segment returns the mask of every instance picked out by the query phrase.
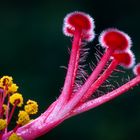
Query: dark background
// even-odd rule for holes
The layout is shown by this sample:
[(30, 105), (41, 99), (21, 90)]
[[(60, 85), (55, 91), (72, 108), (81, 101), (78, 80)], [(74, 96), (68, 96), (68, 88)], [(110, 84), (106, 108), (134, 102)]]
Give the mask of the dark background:
[[(45, 110), (49, 105), (52, 102), (59, 96), (60, 90), (63, 84), (65, 74), (67, 71), (59, 67), (67, 64), (69, 55), (67, 50), (71, 45), (71, 39), (63, 35), (62, 31), (63, 19), (67, 13), (74, 11), (81, 11), (89, 13), (95, 20), (96, 27), (95, 31), (97, 35), (104, 29), (110, 27), (116, 27), (128, 33), (132, 37), (133, 43), (133, 47), (132, 49), (136, 56), (137, 62), (140, 61), (139, 49), (140, 45), (139, 32), (140, 34), (140, 15), (139, 0), (60, 0), (62, 1), (54, 0), (48, 0), (44, 1), (40, 0), (29, 1), (23, 0), (17, 0), (9, 1), (5, 0), (4, 2), (0, 1), (0, 75), (9, 75), (13, 76), (15, 81), (20, 87), (19, 91), (23, 94), (25, 101), (28, 99), (33, 99), (39, 102), (39, 107), (40, 111), (39, 114)], [(134, 89), (112, 101), (90, 111), (67, 120), (49, 133), (37, 139), (58, 140), (102, 140), (140, 140), (140, 93), (139, 91), (140, 87), (135, 87)], [(96, 41), (89, 44), (91, 48), (98, 42)], [(126, 71), (125, 75), (132, 74), (131, 70), (127, 73)]]

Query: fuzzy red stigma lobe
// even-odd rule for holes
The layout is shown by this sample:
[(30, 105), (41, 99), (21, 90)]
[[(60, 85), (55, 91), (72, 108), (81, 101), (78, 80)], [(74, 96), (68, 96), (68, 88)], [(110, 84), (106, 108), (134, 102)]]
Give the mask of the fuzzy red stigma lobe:
[(89, 15), (84, 13), (85, 12), (73, 12), (69, 14), (65, 17), (64, 21), (63, 30), (63, 31), (65, 35), (69, 36), (73, 36), (75, 32), (76, 28), (77, 29), (83, 30), (82, 31), (81, 37), (84, 39), (88, 41), (91, 41), (94, 37), (93, 28), (94, 30), (94, 24), (93, 20)]
[(135, 75), (140, 75), (140, 63), (139, 63), (134, 67), (133, 71)]
[(87, 30), (87, 31), (91, 29), (92, 27), (91, 22), (89, 16), (88, 17), (85, 13), (79, 12), (75, 12), (73, 13), (69, 15), (68, 14), (67, 22), (66, 20), (67, 24), (68, 24), (76, 28), (77, 27)]
[(115, 53), (112, 55), (115, 60), (118, 61), (119, 65), (123, 66), (125, 68), (130, 68), (134, 65), (135, 61), (135, 58), (133, 53), (131, 53), (133, 52), (129, 50), (129, 51), (121, 53)]
[(111, 48), (115, 50), (116, 51), (126, 51), (124, 50), (130, 49), (131, 45), (131, 40), (129, 36), (125, 33), (121, 31), (117, 30), (119, 29), (109, 28), (111, 29), (108, 29), (102, 32), (99, 38), (99, 41), (102, 46), (106, 48)]

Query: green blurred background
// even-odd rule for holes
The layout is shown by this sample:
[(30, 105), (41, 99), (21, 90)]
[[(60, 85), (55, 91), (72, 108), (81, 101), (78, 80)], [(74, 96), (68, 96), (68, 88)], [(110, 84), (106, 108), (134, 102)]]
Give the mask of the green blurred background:
[[(4, 1), (0, 1), (0, 52), (0, 75), (9, 75), (13, 76), (15, 81), (20, 87), (20, 92), (25, 96), (25, 101), (30, 98), (39, 102), (40, 113), (44, 111), (49, 105), (52, 102), (59, 96), (60, 90), (63, 84), (65, 74), (67, 72), (59, 66), (67, 66), (69, 56), (67, 51), (71, 44), (71, 39), (63, 35), (62, 31), (63, 19), (66, 14), (70, 12), (80, 10), (89, 13), (95, 20), (96, 27), (95, 31), (97, 35), (104, 29), (110, 27), (116, 27), (128, 33), (132, 37), (133, 43), (133, 49), (132, 49), (136, 56), (137, 62), (140, 61), (139, 48), (140, 41), (139, 37), (140, 27), (140, 15), (139, 0), (63, 0), (60, 1), (56, 0), (36, 0), (32, 1), (22, 0), (15, 0), (11, 1), (6, 0)], [(118, 140), (140, 140), (140, 87), (135, 87), (134, 89), (121, 96), (116, 99), (97, 108), (85, 113), (67, 120), (48, 134), (37, 139), (58, 140)], [(97, 42), (97, 38), (96, 41), (89, 44), (92, 49)], [(128, 75), (131, 71), (125, 74)], [(91, 57), (93, 54), (89, 53)]]

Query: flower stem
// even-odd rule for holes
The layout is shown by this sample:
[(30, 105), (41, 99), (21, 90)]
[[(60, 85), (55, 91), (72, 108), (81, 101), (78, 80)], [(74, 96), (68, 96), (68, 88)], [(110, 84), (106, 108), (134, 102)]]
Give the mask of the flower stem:
[(0, 118), (2, 115), (2, 97), (3, 99), (2, 95), (3, 96), (1, 91), (0, 94)]
[(66, 114), (76, 106), (79, 102), (83, 96), (88, 90), (91, 86), (95, 80), (96, 80), (100, 73), (103, 69), (110, 57), (114, 51), (110, 48), (109, 49), (108, 48), (103, 56), (95, 69), (85, 83), (74, 95), (64, 107), (60, 112), (58, 117), (60, 117), (60, 118), (64, 115)]
[(15, 109), (17, 105), (20, 101), (18, 100), (16, 100), (13, 107), (12, 108), (12, 109), (8, 118), (8, 124), (9, 124), (11, 120), (14, 113)]
[(30, 123), (24, 126), (18, 127), (18, 129), (16, 129), (16, 126), (13, 131), (11, 131), (6, 134), (3, 135), (2, 140), (7, 140), (7, 139), (10, 135), (14, 131), (16, 130), (17, 135), (21, 136), (23, 139), (27, 140), (31, 140), (35, 139), (40, 136), (48, 132), (55, 127), (61, 123), (66, 119), (64, 118), (62, 118), (58, 120), (57, 119), (52, 121), (47, 121), (46, 118), (47, 112), (50, 113), (47, 111), (44, 113), (36, 119), (34, 120)]
[(5, 99), (7, 95), (6, 91), (7, 93), (7, 86), (5, 86), (3, 93), (2, 100), (0, 106), (0, 117), (2, 117), (2, 107), (4, 103)]
[(10, 96), (8, 93), (8, 98), (7, 105), (6, 114), (7, 126), (5, 129), (5, 133), (7, 133), (8, 125), (9, 110), (10, 108), (9, 109), (10, 104), (9, 100)]
[(85, 93), (81, 100), (81, 102), (84, 102), (97, 90), (106, 79), (110, 76), (113, 71), (117, 66), (118, 65), (118, 61), (117, 61), (114, 59), (109, 66), (103, 73), (91, 86), (86, 93), (86, 95)]
[(50, 114), (54, 116), (57, 114), (57, 113), (61, 108), (68, 100), (71, 95), (73, 89), (74, 81), (75, 80), (78, 67), (79, 58), (80, 52), (81, 38), (81, 34), (82, 30), (78, 28), (75, 31), (74, 38), (72, 46), (72, 48), (69, 62), (68, 69), (66, 76), (65, 83), (64, 81), (64, 86), (62, 92), (54, 109), (52, 113)]
[(118, 88), (102, 96), (87, 102), (76, 108), (75, 108), (71, 114), (71, 116), (73, 116), (89, 110), (98, 106), (111, 100), (124, 93), (135, 86), (140, 83), (140, 76), (138, 76), (134, 78), (125, 84)]

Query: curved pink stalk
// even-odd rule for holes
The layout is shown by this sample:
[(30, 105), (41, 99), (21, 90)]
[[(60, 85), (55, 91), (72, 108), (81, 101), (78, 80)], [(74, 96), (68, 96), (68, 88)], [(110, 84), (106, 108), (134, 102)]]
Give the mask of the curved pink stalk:
[(91, 86), (86, 93), (86, 95), (85, 93), (81, 100), (81, 102), (84, 102), (97, 90), (106, 79), (110, 76), (113, 71), (117, 66), (119, 63), (118, 61), (114, 60), (113, 60), (109, 66), (103, 73)]
[(71, 94), (73, 89), (74, 81), (75, 80), (78, 67), (79, 57), (80, 50), (81, 40), (81, 31), (83, 30), (79, 29), (76, 29), (74, 36), (74, 40), (73, 41), (71, 53), (69, 62), (68, 69), (66, 76), (65, 83), (64, 81), (64, 86), (61, 94), (59, 98), (58, 97), (59, 102), (56, 105), (54, 109), (51, 114), (50, 118), (52, 118), (53, 115), (54, 117), (61, 108), (67, 101), (69, 98)]
[[(8, 94), (7, 109), (6, 112), (6, 120), (8, 120), (10, 107), (10, 100), (9, 102), (10, 95)], [(7, 133), (7, 128), (5, 128), (5, 133)]]
[[(16, 100), (13, 107), (12, 108), (11, 112), (10, 112), (9, 116), (7, 115), (8, 124), (9, 124), (11, 120), (15, 110), (17, 106), (17, 103), (18, 105), (20, 101), (18, 100)], [(9, 102), (8, 101), (8, 103), (9, 103)], [(8, 105), (7, 104), (7, 106), (8, 106)]]
[(103, 56), (95, 69), (85, 83), (74, 95), (70, 100), (64, 107), (60, 112), (60, 116), (58, 117), (62, 117), (65, 113), (66, 114), (76, 106), (79, 102), (83, 96), (88, 90), (93, 83), (98, 77), (100, 73), (103, 69), (109, 59), (111, 55), (111, 54), (115, 51), (110, 48), (108, 48)]
[(7, 92), (6, 94), (7, 90), (7, 87), (5, 87), (5, 90), (4, 88), (3, 93), (0, 105), (0, 118), (2, 114), (1, 115), (2, 111), (2, 106), (4, 103), (6, 96), (7, 98)]
[[(51, 111), (51, 109), (52, 109), (54, 105), (50, 108), (49, 112), (48, 110), (46, 111), (40, 116), (36, 119), (34, 120), (30, 123), (26, 125), (19, 128), (18, 128), (17, 132), (16, 130), (17, 135), (21, 136), (23, 139), (28, 140), (32, 140), (48, 132), (52, 129), (58, 125), (63, 121), (64, 121), (65, 118), (59, 119), (60, 120), (56, 119), (53, 121), (47, 121), (47, 117)], [(11, 135), (12, 131), (11, 132), (7, 132), (9, 133), (3, 135), (2, 140), (7, 140), (7, 138)]]
[(120, 95), (124, 93), (138, 84), (140, 84), (140, 76), (138, 76), (134, 78), (125, 84), (118, 88), (102, 96), (87, 102), (76, 108), (72, 111), (71, 116), (73, 116), (89, 110), (94, 108), (113, 99)]
[(122, 53), (114, 53), (112, 57), (113, 57), (113, 60), (109, 66), (97, 80), (93, 83), (81, 100), (81, 102), (87, 101), (85, 100), (88, 99), (100, 86), (100, 84), (101, 86), (103, 82), (107, 80), (106, 79), (110, 76), (113, 71), (117, 66), (117, 65), (121, 65), (126, 68), (131, 68), (134, 64), (134, 56), (132, 52), (133, 51), (127, 50), (129, 51), (126, 51)]
[(66, 104), (70, 97), (73, 92), (73, 87), (76, 76), (77, 73), (79, 60), (80, 50), (81, 41), (83, 40), (90, 41), (94, 38), (94, 33), (93, 31), (94, 27), (94, 23), (92, 18), (88, 15), (82, 12), (74, 12), (67, 15), (64, 20), (63, 30), (65, 35), (68, 36), (74, 36), (74, 40), (73, 40), (71, 53), (69, 62), (68, 69), (62, 92), (58, 100), (60, 100), (59, 101), (51, 114), (51, 116), (47, 119), (51, 118), (57, 114), (62, 107), (62, 106)]

